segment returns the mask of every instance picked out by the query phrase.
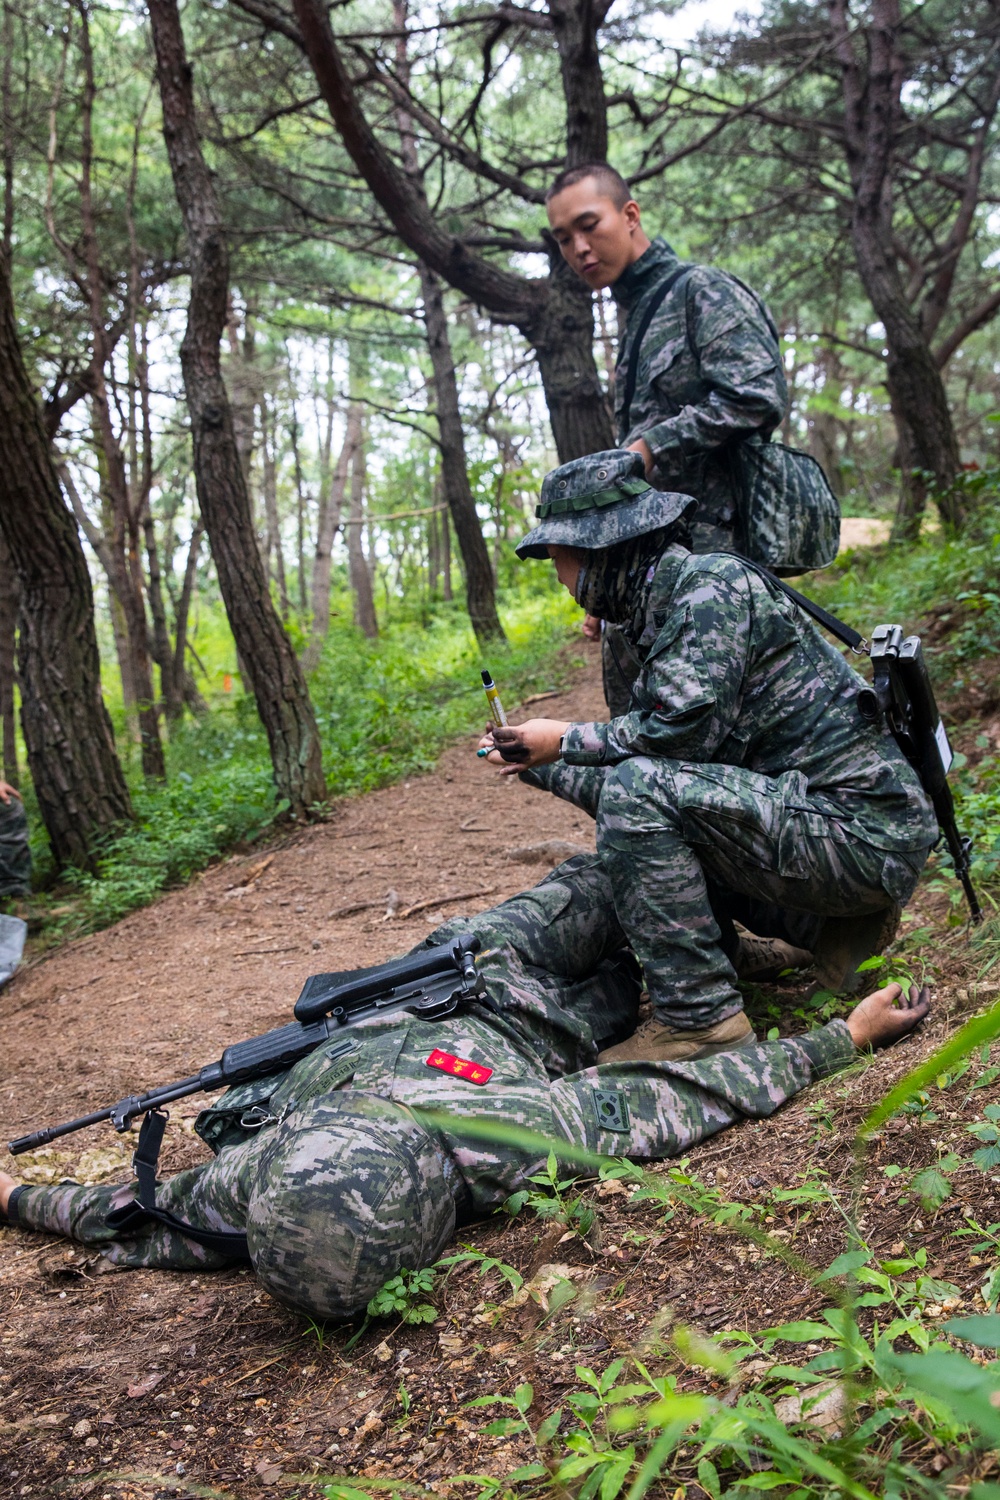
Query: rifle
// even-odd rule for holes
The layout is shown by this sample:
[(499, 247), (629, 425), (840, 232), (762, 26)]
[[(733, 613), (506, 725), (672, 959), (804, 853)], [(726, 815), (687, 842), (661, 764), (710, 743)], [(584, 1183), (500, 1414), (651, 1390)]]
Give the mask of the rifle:
[(956, 825), (954, 802), (946, 777), (954, 757), (936, 703), (919, 638), (915, 635), (903, 638), (899, 625), (881, 625), (873, 631), (869, 654), (873, 669), (873, 688), (861, 690), (858, 700), (859, 712), (870, 721), (884, 719), (931, 800), (939, 827), (953, 861), (955, 873), (962, 885), (974, 925), (982, 922), (982, 912), (970, 875), (971, 837), (961, 835)]
[(482, 943), (474, 934), (464, 932), (451, 941), (379, 966), (310, 976), (293, 1008), (296, 1021), (226, 1048), (220, 1059), (185, 1079), (123, 1098), (114, 1104), (68, 1122), (38, 1130), (11, 1141), (8, 1148), (13, 1156), (27, 1152), (88, 1126), (110, 1120), (118, 1132), (126, 1132), (137, 1117), (161, 1112), (163, 1105), (198, 1092), (212, 1092), (287, 1069), (348, 1026), (398, 1010), (431, 1021), (452, 1013), (460, 1003), (475, 1000), (491, 1005), (474, 962)]

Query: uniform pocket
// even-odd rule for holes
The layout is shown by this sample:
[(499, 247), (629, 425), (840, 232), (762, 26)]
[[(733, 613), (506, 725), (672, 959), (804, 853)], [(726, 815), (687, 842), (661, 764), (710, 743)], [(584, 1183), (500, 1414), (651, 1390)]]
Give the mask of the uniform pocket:
[(895, 852), (887, 854), (882, 868), (881, 879), (883, 887), (892, 898), (901, 905), (905, 905), (912, 895), (918, 882), (927, 854), (926, 850), (919, 851)]

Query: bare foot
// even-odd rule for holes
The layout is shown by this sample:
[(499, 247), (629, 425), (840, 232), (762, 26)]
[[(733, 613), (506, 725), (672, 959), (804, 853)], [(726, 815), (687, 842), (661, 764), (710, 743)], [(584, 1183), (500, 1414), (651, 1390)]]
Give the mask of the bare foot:
[(928, 1013), (931, 1007), (929, 987), (911, 986), (907, 997), (900, 985), (893, 983), (861, 1000), (848, 1017), (846, 1023), (857, 1048), (885, 1047), (911, 1032)]
[(8, 1204), (11, 1193), (19, 1185), (14, 1179), (4, 1172), (0, 1172), (0, 1212), (6, 1214)]

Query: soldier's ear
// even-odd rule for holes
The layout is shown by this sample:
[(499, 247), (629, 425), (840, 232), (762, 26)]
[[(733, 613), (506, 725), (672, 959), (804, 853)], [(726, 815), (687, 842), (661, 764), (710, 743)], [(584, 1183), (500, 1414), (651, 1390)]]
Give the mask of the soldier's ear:
[(633, 199), (629, 199), (624, 205), (622, 209), (622, 213), (630, 230), (636, 229), (641, 227), (641, 212), (639, 204)]

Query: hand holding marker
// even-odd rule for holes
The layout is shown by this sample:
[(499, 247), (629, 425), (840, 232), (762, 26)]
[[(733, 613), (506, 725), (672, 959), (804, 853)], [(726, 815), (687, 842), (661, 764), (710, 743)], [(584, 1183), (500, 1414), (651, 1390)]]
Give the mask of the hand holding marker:
[[(494, 747), (505, 761), (516, 763), (529, 759), (529, 753), (515, 730), (509, 727), (509, 723), (496, 686), (488, 670), (483, 669), (481, 674), (491, 716), (492, 724), (487, 726), (487, 733), (493, 732)], [(490, 753), (490, 747), (478, 749), (477, 754), (478, 758), (486, 758)]]

